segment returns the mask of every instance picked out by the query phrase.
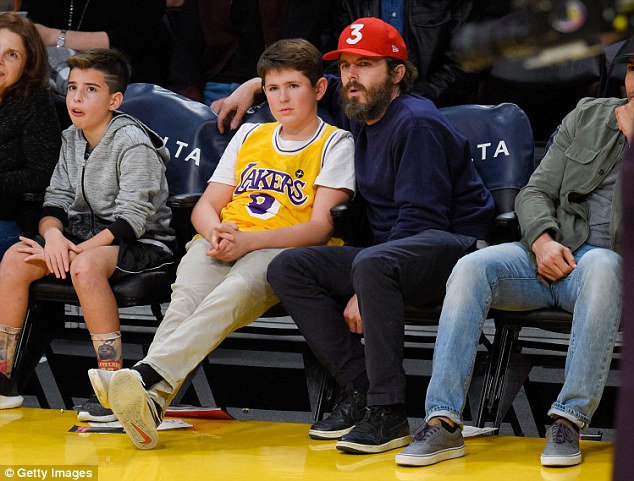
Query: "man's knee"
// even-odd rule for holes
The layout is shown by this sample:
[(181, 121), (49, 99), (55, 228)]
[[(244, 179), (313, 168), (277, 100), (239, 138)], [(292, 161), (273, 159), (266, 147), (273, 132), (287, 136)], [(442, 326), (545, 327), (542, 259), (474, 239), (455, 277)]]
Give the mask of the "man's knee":
[(580, 268), (587, 272), (589, 277), (593, 278), (597, 276), (606, 275), (612, 277), (616, 276), (616, 277), (620, 278), (622, 260), (620, 255), (615, 252), (608, 249), (592, 249), (585, 254), (581, 259), (578, 266)]
[(465, 284), (471, 282), (486, 282), (487, 274), (486, 276), (488, 263), (486, 259), (482, 258), (477, 252), (465, 256), (459, 259), (455, 265), (449, 278), (448, 282), (456, 281), (464, 285)]
[(301, 271), (302, 259), (301, 252), (297, 249), (288, 249), (279, 253), (269, 264), (267, 270), (267, 279), (273, 288), (284, 286), (287, 281), (288, 283), (291, 274), (297, 275), (297, 273)]
[(369, 276), (375, 277), (386, 274), (394, 270), (393, 262), (384, 255), (381, 251), (377, 251), (373, 249), (363, 249), (354, 259), (351, 270), (353, 279), (363, 279)]
[(622, 266), (622, 260), (620, 255), (608, 249), (592, 249), (583, 256), (577, 266), (585, 282), (589, 282), (599, 287), (614, 289), (620, 289), (622, 281), (622, 276), (621, 272)]

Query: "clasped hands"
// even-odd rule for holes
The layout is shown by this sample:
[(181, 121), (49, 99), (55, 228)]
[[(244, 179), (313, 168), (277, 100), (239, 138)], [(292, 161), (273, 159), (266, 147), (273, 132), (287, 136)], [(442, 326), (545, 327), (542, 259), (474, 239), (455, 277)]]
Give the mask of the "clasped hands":
[(60, 232), (59, 235), (52, 235), (47, 238), (44, 248), (36, 240), (21, 236), (19, 238), (23, 245), (18, 248), (18, 252), (26, 254), (25, 262), (41, 262), (45, 263), (47, 268), (50, 273), (54, 274), (56, 278), (65, 279), (70, 269), (70, 265), (73, 259), (84, 250), (69, 240)]
[(236, 223), (232, 222), (218, 224), (212, 227), (210, 239), (210, 249), (207, 251), (207, 255), (217, 260), (227, 262), (234, 261), (250, 251), (247, 245), (248, 239), (248, 233), (240, 231)]

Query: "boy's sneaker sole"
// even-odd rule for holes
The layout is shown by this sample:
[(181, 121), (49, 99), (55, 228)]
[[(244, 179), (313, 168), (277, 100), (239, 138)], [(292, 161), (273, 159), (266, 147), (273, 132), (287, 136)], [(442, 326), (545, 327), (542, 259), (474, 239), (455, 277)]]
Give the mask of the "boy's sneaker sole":
[(139, 449), (145, 450), (154, 448), (158, 441), (157, 423), (153, 411), (153, 402), (145, 389), (138, 372), (130, 370), (121, 370), (114, 374), (109, 384), (108, 395), (111, 408), (122, 425), (126, 433), (135, 446)]
[(396, 464), (404, 466), (428, 466), (443, 461), (465, 456), (465, 446), (463, 445), (458, 447), (448, 449), (425, 455), (404, 454), (402, 453), (397, 454), (395, 458)]
[(348, 427), (350, 428), (343, 429), (336, 431), (326, 431), (311, 429), (309, 431), (309, 437), (313, 439), (320, 440), (333, 440), (338, 439), (342, 436), (350, 432), (355, 426)]
[(363, 444), (339, 440), (336, 445), (336, 449), (347, 453), (358, 454), (373, 454), (387, 451), (408, 445), (411, 439), (410, 435), (401, 437), (390, 440), (386, 443), (378, 445)]

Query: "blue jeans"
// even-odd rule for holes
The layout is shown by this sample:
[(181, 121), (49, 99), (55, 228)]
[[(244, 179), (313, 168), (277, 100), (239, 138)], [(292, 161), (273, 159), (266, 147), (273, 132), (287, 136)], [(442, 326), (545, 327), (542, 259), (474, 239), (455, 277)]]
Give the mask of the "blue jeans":
[(622, 298), (621, 257), (613, 251), (584, 244), (574, 254), (578, 266), (568, 276), (547, 286), (537, 280), (535, 270), (524, 247), (518, 243), (509, 243), (486, 248), (466, 256), (458, 262), (449, 278), (434, 352), (432, 376), (427, 392), (426, 403), (427, 419), (438, 416), (445, 416), (460, 424), (473, 369), (479, 338), (489, 307), (507, 310), (525, 310), (557, 306), (574, 314), (562, 389), (549, 411), (549, 415), (567, 418), (581, 428), (587, 427), (599, 403), (609, 370), (613, 348), (619, 329)]
[(0, 259), (9, 247), (19, 241), (18, 237), (21, 233), (21, 230), (14, 221), (4, 220), (0, 220)]
[(210, 106), (214, 101), (227, 96), (237, 89), (241, 85), (238, 83), (228, 83), (208, 82), (205, 84), (205, 88), (203, 92), (204, 104)]

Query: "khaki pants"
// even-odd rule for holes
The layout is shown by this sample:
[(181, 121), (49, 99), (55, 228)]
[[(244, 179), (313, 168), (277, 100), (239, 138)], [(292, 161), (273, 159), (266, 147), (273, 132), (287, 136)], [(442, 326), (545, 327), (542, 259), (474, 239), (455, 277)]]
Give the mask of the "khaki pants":
[(233, 331), (254, 321), (279, 301), (266, 279), (267, 268), (272, 259), (284, 249), (264, 249), (253, 251), (232, 263), (221, 262), (205, 255), (210, 245), (204, 238), (196, 238), (188, 244), (186, 253), (178, 267), (176, 280), (172, 287), (172, 296), (168, 310), (155, 335), (147, 356), (141, 362), (149, 365), (164, 378), (169, 386), (162, 382), (159, 391), (170, 402), (188, 374)]

